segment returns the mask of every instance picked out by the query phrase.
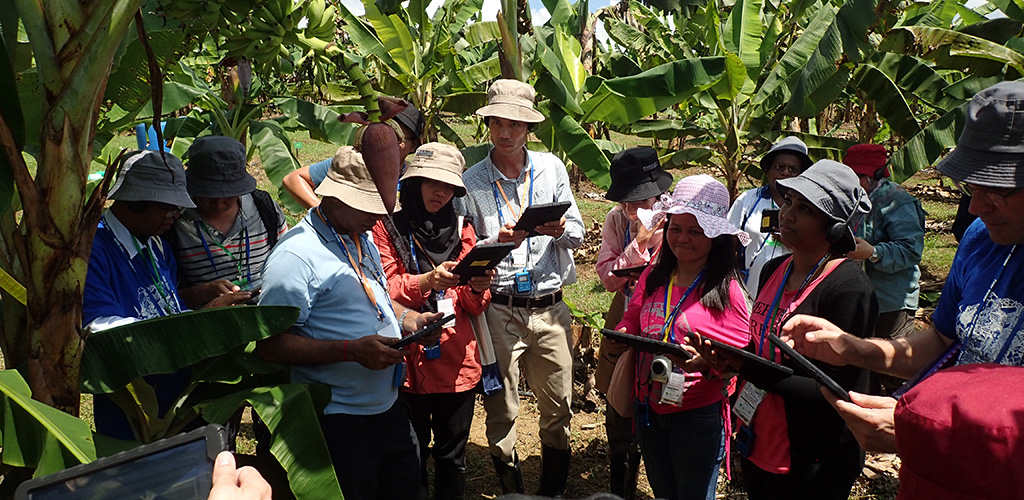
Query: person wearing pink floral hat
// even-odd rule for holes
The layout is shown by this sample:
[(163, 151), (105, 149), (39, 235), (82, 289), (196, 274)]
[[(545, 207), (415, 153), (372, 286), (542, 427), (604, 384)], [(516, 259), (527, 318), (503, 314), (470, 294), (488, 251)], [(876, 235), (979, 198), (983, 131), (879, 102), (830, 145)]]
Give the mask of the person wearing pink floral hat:
[[(658, 260), (640, 275), (634, 292), (618, 329), (630, 334), (680, 344), (691, 331), (737, 346), (747, 345), (749, 317), (748, 299), (735, 255), (739, 244), (748, 245), (750, 236), (725, 220), (730, 201), (727, 188), (709, 175), (697, 175), (680, 180), (671, 195), (662, 195), (652, 210), (638, 209), (639, 220), (650, 229), (664, 221)], [(698, 357), (688, 361), (673, 355), (667, 356), (673, 366), (665, 373), (651, 367), (664, 362), (664, 358), (639, 351), (635, 353), (633, 418), (649, 482), (656, 497), (674, 499), (714, 499), (719, 466), (725, 455), (729, 424), (729, 396), (735, 390), (735, 378), (708, 371), (709, 366)], [(626, 351), (624, 344), (614, 343), (608, 347)]]

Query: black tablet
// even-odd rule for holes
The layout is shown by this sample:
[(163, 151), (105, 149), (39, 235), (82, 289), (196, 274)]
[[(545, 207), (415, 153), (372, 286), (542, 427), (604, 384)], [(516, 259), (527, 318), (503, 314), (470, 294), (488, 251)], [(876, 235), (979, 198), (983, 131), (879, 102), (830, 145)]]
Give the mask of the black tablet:
[(49, 475), (26, 481), (17, 488), (15, 498), (19, 500), (71, 500), (163, 498), (189, 500), (204, 500), (208, 498), (212, 485), (213, 464), (218, 453), (227, 449), (227, 432), (223, 427), (213, 424), (189, 432), (141, 446)]
[(539, 234), (535, 231), (535, 227), (551, 221), (558, 221), (570, 207), (571, 203), (567, 201), (558, 202), (543, 204), (534, 204), (527, 207), (512, 230), (522, 230), (527, 231), (528, 236), (535, 236)]
[[(724, 351), (742, 358), (748, 362), (753, 362), (766, 367), (783, 373), (787, 375), (792, 375), (793, 371), (791, 368), (781, 365), (742, 348), (727, 344), (715, 339), (705, 336), (700, 336), (700, 340), (708, 341), (714, 349)], [(697, 338), (697, 334), (691, 334), (687, 336), (688, 340)]]
[(692, 355), (681, 346), (677, 344), (665, 342), (629, 334), (614, 330), (602, 329), (601, 332), (604, 336), (619, 342), (622, 342), (640, 351), (656, 354), (674, 354), (686, 359), (691, 359)]
[(416, 331), (402, 338), (397, 342), (390, 346), (396, 349), (400, 349), (413, 343), (430, 334), (440, 328), (446, 323), (454, 319), (456, 315), (450, 314), (428, 324)]
[(649, 266), (647, 264), (643, 264), (643, 265), (625, 268), (612, 269), (612, 274), (618, 277), (629, 277), (635, 272), (641, 272)]
[(484, 275), (486, 271), (493, 268), (515, 248), (515, 244), (510, 242), (498, 242), (500, 243), (478, 244), (450, 271), (459, 276), (459, 284), (464, 285), (473, 277)]
[(847, 402), (852, 402), (848, 392), (809, 360), (775, 335), (767, 334), (769, 341), (795, 362), (820, 384), (829, 389), (834, 395)]

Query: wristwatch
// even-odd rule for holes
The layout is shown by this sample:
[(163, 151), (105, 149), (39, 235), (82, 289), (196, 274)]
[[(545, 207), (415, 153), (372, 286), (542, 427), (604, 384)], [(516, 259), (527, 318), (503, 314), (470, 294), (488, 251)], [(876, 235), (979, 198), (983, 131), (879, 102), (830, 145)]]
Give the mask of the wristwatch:
[(877, 263), (880, 259), (880, 258), (877, 247), (873, 247), (873, 250), (868, 260), (872, 263)]

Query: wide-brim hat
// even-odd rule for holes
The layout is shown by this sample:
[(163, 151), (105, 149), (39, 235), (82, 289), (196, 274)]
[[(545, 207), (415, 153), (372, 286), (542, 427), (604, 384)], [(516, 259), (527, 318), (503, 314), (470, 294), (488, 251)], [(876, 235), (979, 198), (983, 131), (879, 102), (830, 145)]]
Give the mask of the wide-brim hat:
[(404, 180), (414, 177), (420, 177), (440, 181), (455, 187), (455, 196), (460, 197), (465, 196), (466, 189), (462, 179), (462, 173), (465, 167), (465, 160), (460, 150), (454, 146), (440, 143), (434, 142), (421, 145), (409, 158), (406, 169), (400, 180)]
[(637, 215), (641, 222), (649, 229), (653, 228), (669, 215), (688, 213), (694, 215), (705, 236), (712, 239), (724, 234), (735, 235), (744, 247), (751, 241), (749, 234), (728, 222), (729, 196), (728, 189), (720, 182), (705, 173), (684, 178), (678, 182), (671, 195), (664, 194), (651, 210), (641, 208), (637, 210)]
[(611, 185), (605, 196), (607, 199), (621, 203), (645, 200), (658, 196), (667, 191), (671, 185), (673, 177), (662, 169), (656, 150), (649, 147), (634, 147), (619, 152), (613, 157), (610, 169)]
[(494, 116), (516, 121), (531, 123), (540, 123), (546, 118), (534, 108), (536, 93), (532, 86), (526, 83), (510, 79), (498, 79), (488, 88), (488, 104), (478, 109), (475, 114), (483, 117)]
[(796, 156), (800, 159), (802, 170), (806, 170), (814, 163), (808, 154), (808, 149), (805, 143), (797, 137), (787, 136), (778, 141), (760, 158), (759, 166), (766, 175), (775, 157), (782, 153), (792, 154)]
[(240, 196), (251, 193), (256, 189), (257, 182), (246, 170), (247, 163), (245, 147), (235, 139), (223, 136), (204, 136), (196, 139), (189, 148), (187, 155), (189, 166), (186, 173), (188, 191), (191, 196), (206, 198), (226, 198)]
[(887, 158), (887, 153), (884, 146), (876, 144), (856, 144), (847, 149), (843, 159), (842, 163), (848, 166), (857, 174), (875, 177), (879, 177), (879, 172), (881, 172), (881, 177), (889, 177), (890, 175), (888, 168), (886, 168)]
[(966, 122), (954, 150), (938, 163), (938, 171), (956, 181), (998, 188), (1024, 188), (1024, 81), (999, 82), (977, 94), (967, 104)]
[(113, 200), (122, 201), (143, 201), (163, 203), (183, 208), (195, 208), (196, 206), (187, 192), (185, 171), (180, 159), (170, 153), (151, 150), (129, 152), (126, 156), (116, 180), (111, 189), (108, 197)]
[(360, 153), (350, 146), (342, 146), (336, 153), (332, 159), (331, 165), (326, 178), (315, 190), (315, 194), (326, 197), (332, 197), (355, 209), (369, 213), (382, 215), (388, 213), (374, 182), (369, 173)]
[(871, 203), (867, 194), (861, 186), (858, 177), (847, 165), (831, 160), (819, 160), (798, 176), (776, 181), (778, 191), (784, 196), (790, 189), (797, 192), (834, 221), (846, 224), (847, 228), (843, 236), (849, 243), (856, 244), (850, 222), (856, 214), (867, 214), (871, 209)]

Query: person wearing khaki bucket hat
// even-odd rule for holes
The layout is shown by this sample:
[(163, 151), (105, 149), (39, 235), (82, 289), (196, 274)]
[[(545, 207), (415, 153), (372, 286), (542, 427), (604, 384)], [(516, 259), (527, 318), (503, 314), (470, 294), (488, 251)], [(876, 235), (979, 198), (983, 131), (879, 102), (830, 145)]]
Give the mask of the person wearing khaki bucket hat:
[[(485, 241), (510, 241), (518, 247), (498, 265), (491, 287), (492, 299), (485, 316), (502, 376), (503, 389), (484, 398), (489, 449), (503, 492), (524, 492), (523, 479), (515, 449), (519, 401), (518, 386), (520, 365), (535, 392), (541, 412), (539, 420), (542, 449), (542, 463), (538, 495), (557, 496), (564, 492), (568, 475), (572, 385), (571, 316), (562, 299), (562, 287), (575, 281), (575, 268), (570, 251), (582, 244), (584, 232), (583, 222), (571, 191), (565, 165), (553, 154), (530, 151), (525, 147), (531, 128), (545, 118), (534, 107), (535, 91), (529, 84), (513, 80), (497, 80), (488, 89), (488, 104), (477, 110), (489, 129), (492, 147), (487, 157), (468, 169), (463, 176), (467, 192), (465, 205), (478, 237)], [(528, 231), (512, 229), (528, 205), (564, 202), (570, 204), (563, 218), (534, 227), (538, 235), (527, 238)]]
[[(409, 350), (389, 347), (400, 339), (403, 331), (413, 331), (441, 317), (440, 313), (419, 313), (391, 300), (378, 249), (370, 239), (368, 230), (388, 212), (360, 155), (353, 147), (341, 147), (333, 157), (330, 171), (315, 192), (324, 200), (280, 240), (265, 263), (260, 305), (290, 305), (300, 310), (296, 324), (286, 331), (258, 343), (256, 353), (267, 360), (291, 365), (291, 380), (296, 383), (321, 383), (331, 388), (331, 399), (319, 421), (344, 495), (350, 498), (417, 498), (420, 488), (420, 472), (417, 445), (405, 406), (398, 401), (398, 390), (405, 378), (403, 360)], [(423, 342), (437, 342), (439, 333), (426, 337)]]
[(392, 220), (383, 219), (373, 227), (374, 240), (379, 248), (392, 299), (408, 308), (456, 315), (456, 319), (445, 327), (437, 344), (429, 346), (412, 345), (406, 360), (409, 372), (402, 391), (419, 444), (422, 498), (428, 498), (427, 460), (434, 456), (434, 500), (463, 499), (466, 479), (465, 452), (473, 416), (476, 388), (482, 378), (482, 368), (471, 317), (481, 314), (490, 302), (491, 274), (470, 278), (467, 284), (459, 285), (460, 277), (451, 272), (457, 261), (462, 260), (476, 244), (476, 234), (471, 225), (455, 212), (454, 197), (466, 196), (462, 177), (465, 161), (457, 147), (434, 142), (422, 145), (411, 155), (401, 180), (400, 205)]

